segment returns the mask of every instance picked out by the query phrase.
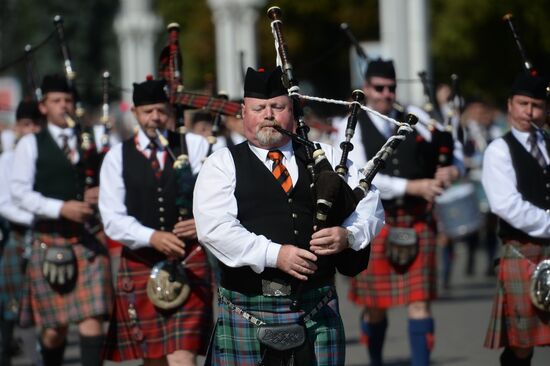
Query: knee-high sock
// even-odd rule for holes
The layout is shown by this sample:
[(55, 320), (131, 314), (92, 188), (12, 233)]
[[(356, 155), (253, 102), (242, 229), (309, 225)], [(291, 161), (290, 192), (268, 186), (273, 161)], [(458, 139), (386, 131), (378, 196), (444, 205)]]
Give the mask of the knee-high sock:
[(386, 331), (388, 324), (387, 317), (383, 321), (376, 323), (366, 322), (362, 320), (361, 328), (362, 332), (366, 335), (369, 355), (370, 356), (371, 366), (383, 366), (382, 358), (382, 354)]
[(1, 320), (0, 327), (1, 336), (0, 353), (0, 365), (5, 366), (11, 366), (11, 358), (13, 333), (15, 324), (15, 321), (9, 320)]
[(102, 350), (105, 338), (103, 335), (97, 336), (84, 336), (80, 335), (81, 362), (81, 366), (99, 366), (103, 364), (102, 357)]
[(532, 354), (527, 358), (521, 359), (516, 357), (513, 351), (509, 348), (505, 348), (503, 352), (500, 356), (500, 365), (503, 366), (530, 366), (531, 364), (531, 359), (533, 354)]
[(433, 318), (426, 318), (422, 319), (409, 319), (409, 338), (411, 349), (411, 366), (425, 366), (429, 365), (430, 354), (433, 344), (434, 323)]
[(65, 340), (59, 347), (53, 348), (47, 348), (41, 343), (40, 351), (43, 363), (44, 366), (61, 366), (63, 362), (66, 343)]

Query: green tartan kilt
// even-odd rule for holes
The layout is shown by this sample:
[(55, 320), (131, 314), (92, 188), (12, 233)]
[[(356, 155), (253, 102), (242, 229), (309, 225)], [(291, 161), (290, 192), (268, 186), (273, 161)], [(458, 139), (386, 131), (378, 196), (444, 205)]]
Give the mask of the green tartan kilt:
[[(83, 240), (77, 237), (66, 238), (53, 234), (35, 233), (31, 257), (27, 266), (26, 277), (26, 282), (22, 299), (19, 320), (21, 326), (26, 327), (33, 325), (46, 328), (55, 328), (78, 322), (93, 317), (107, 318), (112, 308), (113, 293), (111, 277), (111, 269), (107, 249), (95, 238), (87, 237)], [(42, 274), (41, 243), (45, 243), (49, 246), (72, 245), (77, 261), (76, 283), (69, 293), (62, 293), (55, 290), (51, 287)]]
[[(308, 314), (322, 299), (331, 288), (335, 296), (314, 316), (306, 324), (307, 336), (314, 349), (315, 361), (311, 366), (332, 366), (343, 365), (345, 361), (345, 337), (343, 324), (340, 315), (337, 295), (334, 286), (326, 286), (321, 288), (309, 291), (302, 295), (300, 305), (303, 310), (297, 312), (289, 310), (293, 299), (286, 297), (249, 296), (220, 287), (219, 292), (234, 304), (270, 325), (298, 322), (300, 316)], [(219, 300), (219, 314), (214, 334), (209, 349), (212, 365), (223, 365), (256, 366), (261, 359), (260, 344), (256, 337), (257, 327), (242, 316), (230, 310), (226, 304)]]
[(24, 293), (25, 275), (25, 271), (27, 260), (23, 257), (25, 250), (25, 237), (14, 233), (10, 233), (0, 261), (0, 319), (9, 320), (18, 320), (21, 299)]

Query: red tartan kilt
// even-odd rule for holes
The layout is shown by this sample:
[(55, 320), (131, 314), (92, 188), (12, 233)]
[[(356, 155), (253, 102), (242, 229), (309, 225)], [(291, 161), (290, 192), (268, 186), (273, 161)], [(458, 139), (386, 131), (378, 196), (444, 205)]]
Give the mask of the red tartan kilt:
[[(179, 350), (185, 350), (205, 355), (213, 324), (212, 302), (213, 298), (212, 287), (212, 276), (205, 251), (201, 248), (185, 264), (187, 274), (191, 289), (189, 297), (180, 309), (169, 311), (157, 309), (150, 301), (146, 292), (147, 283), (153, 265), (166, 258), (151, 247), (134, 251), (124, 248), (122, 252), (119, 272), (117, 277), (115, 309), (110, 325), (104, 355), (105, 359), (119, 362), (132, 359), (159, 358)], [(129, 315), (130, 304), (134, 304), (137, 314), (137, 321), (132, 321)], [(196, 244), (187, 246), (188, 253), (192, 252)]]
[[(67, 238), (54, 235), (41, 233), (35, 233), (35, 240), (33, 244), (31, 257), (27, 266), (26, 281), (23, 297), (21, 301), (20, 322), (21, 326), (30, 326), (34, 324), (40, 327), (55, 328), (84, 320), (93, 317), (108, 318), (112, 305), (113, 297), (110, 262), (105, 248), (97, 241), (90, 240), (83, 244), (77, 237)], [(51, 288), (42, 273), (41, 248), (40, 250), (41, 241), (50, 246), (71, 244), (77, 259), (77, 279), (74, 288), (68, 293), (60, 293)]]
[[(418, 301), (429, 301), (435, 299), (437, 284), (435, 227), (433, 222), (428, 222), (425, 215), (412, 215), (401, 212), (393, 217), (386, 212), (386, 223), (379, 234), (372, 242), (371, 255), (368, 268), (350, 281), (350, 290), (348, 295), (349, 299), (358, 305), (376, 308), (388, 308), (396, 306), (405, 305)], [(419, 251), (417, 256), (410, 266), (404, 270), (396, 269), (388, 260), (386, 256), (386, 244), (390, 225), (397, 227), (413, 227), (418, 236), (419, 244)]]
[[(525, 348), (537, 346), (550, 345), (550, 313), (539, 310), (532, 303), (530, 297), (530, 277), (537, 263), (545, 259), (550, 259), (550, 247), (546, 245), (539, 245), (531, 243), (521, 243), (517, 241), (505, 241), (498, 272), (497, 293), (494, 300), (491, 318), (484, 345), (489, 348), (496, 348), (512, 346), (521, 348)], [(519, 251), (524, 258), (513, 251), (512, 247)]]

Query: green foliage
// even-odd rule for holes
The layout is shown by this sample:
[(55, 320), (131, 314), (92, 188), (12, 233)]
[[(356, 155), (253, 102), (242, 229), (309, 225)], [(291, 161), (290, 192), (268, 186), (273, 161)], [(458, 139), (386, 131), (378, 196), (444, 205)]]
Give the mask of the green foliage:
[[(66, 37), (70, 51), (74, 70), (77, 72), (77, 86), (82, 99), (88, 104), (99, 105), (101, 92), (101, 74), (107, 69), (112, 73), (114, 82), (118, 83), (119, 67), (118, 44), (112, 27), (114, 16), (118, 8), (118, 1), (104, 0), (83, 0), (75, 1), (53, 0), (38, 2), (31, 0), (20, 0), (16, 1), (3, 1), (3, 8), (1, 13), (2, 35), (2, 42), (0, 42), (0, 64), (4, 64), (23, 55), (25, 44), (36, 45), (54, 31), (53, 17), (58, 14), (63, 17)], [(40, 77), (48, 73), (64, 73), (63, 58), (55, 35), (50, 41), (34, 53), (36, 72)], [(31, 91), (26, 82), (27, 78), (24, 62), (6, 71), (5, 75), (15, 76), (21, 81), (26, 95), (30, 95)]]
[(508, 25), (502, 19), (503, 15), (510, 12), (514, 15), (513, 21), (529, 58), (536, 67), (542, 68), (548, 65), (550, 60), (550, 38), (548, 34), (547, 20), (550, 16), (550, 8), (545, 0), (532, 0), (528, 2), (522, 2), (511, 0), (485, 0), (481, 1), (457, 0), (450, 1), (442, 0), (432, 0), (432, 50), (436, 81), (447, 82), (451, 73), (456, 73), (460, 76), (464, 95), (468, 97), (479, 97), (497, 103), (504, 103), (513, 79), (522, 68), (523, 64)]
[[(513, 77), (522, 68), (522, 62), (508, 27), (501, 17), (508, 12), (514, 13), (514, 21), (528, 55), (535, 66), (542, 68), (550, 64), (550, 40), (547, 23), (550, 18), (550, 7), (545, 0), (518, 1), (514, 0), (433, 0), (429, 2), (431, 18), (431, 53), (436, 82), (448, 82), (452, 72), (460, 75), (463, 94), (468, 97), (481, 97), (496, 102), (504, 102)], [(267, 8), (275, 4), (283, 9), (283, 29), (296, 76), (305, 92), (327, 97), (348, 98), (350, 94), (349, 41), (340, 29), (341, 22), (347, 22), (358, 40), (379, 40), (378, 0), (280, 0), (275, 3), (270, 2), (260, 9), (256, 27), (259, 53), (259, 66), (270, 67), (275, 66), (275, 53), (269, 20), (266, 15)], [(35, 45), (53, 32), (52, 18), (56, 13), (64, 16), (66, 32), (82, 97), (87, 103), (98, 104), (100, 96), (100, 74), (107, 68), (113, 76), (113, 84), (119, 84), (119, 54), (118, 41), (112, 26), (118, 10), (118, 1), (104, 0), (50, 0), (38, 2), (31, 0), (1, 0), (0, 5), (0, 65), (23, 55), (24, 44)], [(215, 59), (215, 42), (213, 17), (206, 0), (154, 0), (154, 10), (162, 16), (165, 24), (177, 21), (181, 27), (180, 43), (184, 60), (183, 77), (186, 88), (191, 90), (202, 88), (214, 91)], [(62, 57), (55, 37), (35, 54), (38, 73), (63, 72)], [(27, 94), (25, 66), (21, 63), (2, 74), (16, 76), (22, 83)], [(166, 43), (167, 32), (159, 31), (156, 56)]]

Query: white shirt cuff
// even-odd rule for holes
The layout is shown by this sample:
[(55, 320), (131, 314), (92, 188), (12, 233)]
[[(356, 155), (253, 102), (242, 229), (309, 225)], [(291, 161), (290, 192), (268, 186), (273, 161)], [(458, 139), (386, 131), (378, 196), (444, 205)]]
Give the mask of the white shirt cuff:
[(137, 240), (136, 240), (135, 244), (132, 249), (135, 249), (143, 247), (150, 247), (151, 245), (151, 241), (150, 243), (151, 238), (155, 231), (154, 229), (146, 227), (142, 227), (137, 230), (136, 235)]
[(274, 268), (276, 268), (278, 254), (282, 246), (282, 245), (271, 242), (270, 244), (269, 242), (266, 252), (266, 260), (265, 267)]
[(394, 177), (392, 182), (394, 191), (395, 191), (397, 197), (401, 197), (405, 195), (407, 183), (407, 179), (396, 177)]
[(64, 201), (55, 199), (48, 199), (43, 208), (43, 213), (45, 217), (52, 219), (59, 219), (61, 216), (61, 210), (64, 203)]
[(351, 232), (354, 238), (353, 242), (350, 246), (353, 250), (357, 251), (364, 248), (365, 247), (369, 244), (368, 242), (364, 243), (366, 241), (362, 231), (355, 227), (352, 226), (345, 228)]

